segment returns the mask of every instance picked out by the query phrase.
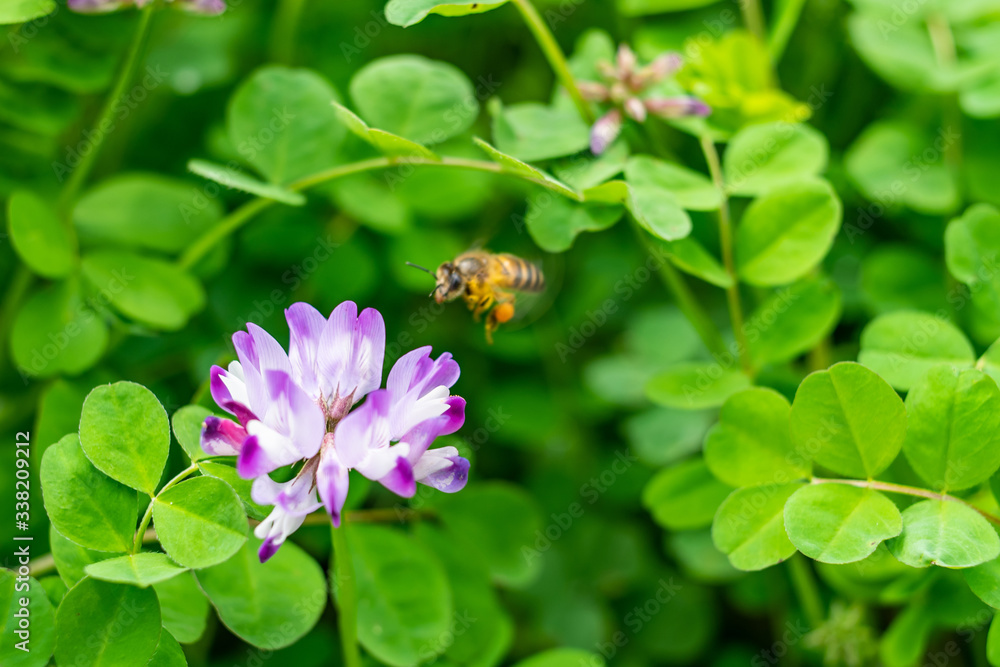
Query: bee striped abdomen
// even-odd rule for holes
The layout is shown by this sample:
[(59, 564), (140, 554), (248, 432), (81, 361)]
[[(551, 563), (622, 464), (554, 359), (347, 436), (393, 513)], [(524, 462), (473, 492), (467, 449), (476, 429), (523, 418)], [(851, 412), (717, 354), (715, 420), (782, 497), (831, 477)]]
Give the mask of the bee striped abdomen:
[(524, 292), (542, 292), (545, 287), (545, 280), (542, 271), (532, 263), (515, 256), (507, 254), (500, 254), (499, 258), (502, 264), (502, 269), (506, 277), (507, 287)]

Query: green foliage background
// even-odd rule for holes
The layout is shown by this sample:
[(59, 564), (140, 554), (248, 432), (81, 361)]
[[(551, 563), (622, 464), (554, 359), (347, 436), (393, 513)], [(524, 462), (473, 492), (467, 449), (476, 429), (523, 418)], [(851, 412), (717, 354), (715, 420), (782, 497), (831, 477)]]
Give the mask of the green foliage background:
[[(325, 599), (332, 538), (325, 525), (304, 526), (266, 569), (255, 570), (242, 516), (263, 517), (229, 466), (205, 461), (197, 476), (162, 491), (150, 510), (170, 558), (149, 553), (84, 567), (127, 550), (150, 493), (198, 458), (197, 426), (212, 407), (205, 383), (210, 365), (231, 360), (230, 334), (252, 320), (287, 342), (282, 308), (303, 300), (326, 312), (347, 298), (380, 310), (387, 322), (387, 367), (406, 350), (428, 344), (453, 353), (463, 369), (456, 391), (468, 400), (467, 425), (450, 440), (474, 461), (469, 488), (453, 497), (422, 493), (408, 505), (438, 518), (414, 523), (390, 493), (352, 478), (350, 508), (382, 508), (409, 520), (348, 534), (361, 599), (359, 640), (383, 664), (631, 665), (922, 665), (940, 654), (953, 665), (1000, 664), (1000, 631), (988, 632), (998, 597), (1000, 538), (979, 511), (994, 515), (1000, 405), (1000, 302), (994, 261), (999, 247), (1000, 5), (989, 0), (807, 0), (764, 2), (765, 42), (752, 37), (754, 17), (729, 0), (540, 0), (538, 8), (579, 78), (596, 78), (595, 63), (628, 42), (645, 62), (666, 50), (680, 50), (688, 64), (663, 91), (699, 94), (714, 110), (709, 120), (634, 123), (599, 162), (587, 156), (587, 128), (513, 5), (456, 19), (421, 15), (433, 2), (241, 1), (214, 19), (156, 10), (138, 71), (94, 151), (93, 126), (142, 16), (136, 11), (81, 17), (59, 3), (49, 16), (9, 27), (0, 48), (0, 188), (9, 232), (0, 246), (0, 433), (31, 432), (33, 555), (52, 552), (59, 567), (32, 590), (39, 650), (54, 649), (55, 663), (118, 664), (155, 649), (162, 664), (237, 665), (266, 649), (271, 664), (338, 665), (337, 612)], [(541, 262), (550, 289), (489, 345), (462, 305), (434, 306), (430, 279), (403, 262), (433, 267), (476, 243)], [(100, 414), (80, 422), (84, 401), (94, 387), (124, 379), (151, 389), (131, 437)], [(132, 639), (99, 660), (83, 650), (92, 627), (74, 627), (72, 613), (138, 608)], [(384, 154), (410, 156), (386, 170), (359, 173), (305, 188), (300, 178)], [(14, 507), (15, 447), (0, 448), (4, 505)], [(735, 264), (728, 267), (717, 220), (720, 205), (732, 213)], [(243, 618), (236, 611), (256, 581), (255, 608), (279, 612)], [(171, 496), (205, 524), (171, 523)], [(710, 179), (714, 139), (729, 202)], [(732, 295), (741, 301), (747, 327), (733, 335)], [(97, 528), (79, 520), (110, 507), (115, 511)], [(78, 164), (95, 159), (86, 183), (71, 180)], [(16, 545), (5, 529), (0, 544), (8, 568)], [(103, 460), (112, 439), (131, 463)], [(276, 641), (267, 630), (286, 621), (294, 631)], [(6, 605), (14, 579), (5, 572), (0, 587)], [(170, 629), (147, 647), (143, 630)], [(427, 96), (400, 94), (418, 80)], [(213, 552), (197, 540), (213, 529)], [(224, 220), (238, 230), (212, 237)], [(458, 168), (467, 160), (499, 167)], [(83, 488), (60, 488), (71, 475)]]

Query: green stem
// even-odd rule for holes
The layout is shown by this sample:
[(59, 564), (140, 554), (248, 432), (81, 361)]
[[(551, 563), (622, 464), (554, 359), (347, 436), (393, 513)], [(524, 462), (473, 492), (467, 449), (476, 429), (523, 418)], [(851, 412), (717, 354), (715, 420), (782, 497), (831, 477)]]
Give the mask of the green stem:
[(676, 268), (667, 260), (660, 269), (661, 279), (674, 296), (678, 306), (695, 328), (707, 348), (712, 354), (720, 357), (726, 355), (726, 348), (725, 343), (718, 329), (704, 310), (697, 299), (691, 291), (684, 278)]
[(306, 0), (281, 0), (274, 21), (271, 37), (270, 52), (272, 61), (289, 65), (294, 61), (296, 41), (296, 34), (304, 8)]
[(768, 47), (772, 62), (776, 64), (780, 61), (789, 40), (798, 22), (807, 0), (785, 0), (780, 6), (773, 24), (768, 41)]
[[(565, 196), (565, 191), (550, 181), (529, 175), (524, 172), (509, 170), (494, 162), (461, 158), (445, 157), (438, 159), (423, 157), (396, 157), (376, 158), (338, 166), (307, 176), (288, 185), (289, 190), (302, 191), (333, 180), (358, 173), (383, 169), (398, 166), (420, 166), (467, 169), (491, 173), (509, 175), (553, 190)], [(256, 198), (242, 205), (192, 243), (179, 258), (178, 263), (182, 268), (190, 268), (224, 238), (233, 233), (257, 214), (275, 204), (275, 200)]]
[(958, 502), (972, 509), (994, 524), (1000, 525), (1000, 517), (995, 516), (971, 504), (960, 498), (945, 493), (941, 493), (919, 488), (892, 483), (872, 480), (839, 479), (814, 477), (809, 481), (813, 484), (841, 484), (887, 492), (935, 500)]
[(150, 502), (144, 514), (134, 537), (131, 553), (138, 553), (145, 539), (148, 525), (151, 519), (155, 497), (159, 495), (198, 470), (197, 462), (193, 464), (181, 472), (163, 486), (157, 494), (150, 496)]
[[(663, 257), (663, 263), (659, 270), (661, 280), (673, 296), (678, 307), (695, 329), (707, 349), (715, 356), (720, 357), (726, 355), (726, 346), (721, 334), (715, 324), (707, 314), (681, 274), (670, 262), (669, 258)], [(633, 228), (639, 240), (648, 252), (659, 258), (663, 256), (664, 252), (653, 245), (658, 242), (653, 240), (636, 224)]]
[(582, 95), (570, 70), (569, 65), (559, 45), (544, 20), (530, 0), (513, 0), (513, 4), (517, 7), (529, 29), (532, 33), (542, 50), (555, 74), (575, 104), (580, 114), (587, 123), (593, 123), (594, 117), (589, 105)]
[(720, 243), (723, 265), (731, 280), (731, 286), (726, 289), (727, 303), (731, 322), (738, 347), (738, 356), (744, 372), (752, 378), (754, 371), (749, 356), (749, 345), (744, 328), (744, 321), (739, 291), (739, 282), (735, 266), (733, 247), (733, 234), (728, 196), (722, 172), (719, 156), (713, 141), (706, 134), (699, 139), (713, 181), (721, 199), (718, 214)]
[[(938, 65), (944, 69), (953, 70), (957, 65), (957, 50), (954, 34), (946, 17), (935, 12), (927, 18), (927, 26), (929, 35)], [(962, 114), (957, 93), (949, 93), (945, 95), (943, 112), (944, 122), (949, 130), (954, 128), (958, 138), (945, 146), (945, 160), (957, 180), (961, 168), (963, 148), (961, 139), (962, 131)]]
[(800, 554), (795, 554), (787, 562), (793, 589), (809, 624), (814, 629), (818, 628), (823, 623), (825, 616), (824, 609), (818, 586), (813, 573), (806, 559)]
[(89, 151), (83, 155), (81, 161), (71, 174), (59, 199), (59, 208), (65, 212), (75, 199), (77, 193), (91, 170), (100, 148), (108, 132), (107, 128), (113, 124), (113, 117), (121, 99), (134, 78), (149, 31), (152, 16), (157, 3), (152, 1), (141, 12), (138, 25), (124, 63), (119, 72), (118, 77), (112, 92), (107, 98), (99, 119), (94, 126), (95, 139)]
[(362, 665), (357, 634), (357, 595), (353, 570), (346, 537), (346, 517), (339, 528), (332, 528), (335, 596), (338, 610), (338, 623), (344, 659), (345, 667), (358, 667)]
[(745, 26), (749, 31), (764, 43), (766, 39), (765, 32), (765, 26), (761, 7), (760, 0), (739, 0), (739, 3)]

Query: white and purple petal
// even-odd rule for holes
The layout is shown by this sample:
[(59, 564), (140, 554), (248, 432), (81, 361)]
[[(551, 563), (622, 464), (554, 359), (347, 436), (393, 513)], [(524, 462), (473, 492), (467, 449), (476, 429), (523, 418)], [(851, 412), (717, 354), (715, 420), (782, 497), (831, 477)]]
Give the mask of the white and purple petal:
[(308, 464), (292, 480), (282, 483), (273, 482), (268, 475), (262, 475), (255, 480), (251, 488), (251, 498), (258, 504), (274, 506), (270, 514), (255, 528), (254, 535), (263, 540), (258, 556), (261, 562), (268, 560), (291, 534), (300, 527), (307, 515), (323, 506), (317, 499), (315, 487), (315, 466)]
[(316, 474), (316, 482), (319, 495), (335, 527), (340, 526), (343, 507), (347, 497), (349, 482), (348, 467), (341, 461), (334, 447), (325, 447), (320, 454), (320, 459)]
[(267, 371), (264, 378), (266, 387), (268, 404), (266, 412), (259, 419), (271, 429), (291, 440), (300, 458), (310, 458), (318, 452), (326, 429), (326, 421), (322, 410), (301, 387), (296, 384), (289, 375), (281, 371)]
[(390, 425), (389, 416), (391, 405), (391, 397), (386, 389), (370, 393), (364, 403), (349, 414), (336, 426), (333, 436), (335, 446), (341, 461), (349, 468), (357, 468), (364, 463), (372, 451), (389, 448), (390, 442)]
[(467, 481), (470, 464), (468, 460), (460, 456), (458, 450), (454, 447), (444, 447), (426, 451), (413, 467), (413, 474), (417, 481), (447, 493), (453, 493), (463, 489)]
[(415, 464), (436, 438), (453, 433), (463, 426), (465, 419), (465, 400), (457, 396), (451, 396), (444, 400), (446, 409), (444, 413), (420, 422), (407, 431), (399, 440), (410, 445), (409, 461)]
[(285, 312), (290, 332), (289, 357), (293, 378), (313, 399), (320, 398), (317, 358), (322, 333), (327, 321), (317, 310), (307, 303), (300, 302), (291, 305)]

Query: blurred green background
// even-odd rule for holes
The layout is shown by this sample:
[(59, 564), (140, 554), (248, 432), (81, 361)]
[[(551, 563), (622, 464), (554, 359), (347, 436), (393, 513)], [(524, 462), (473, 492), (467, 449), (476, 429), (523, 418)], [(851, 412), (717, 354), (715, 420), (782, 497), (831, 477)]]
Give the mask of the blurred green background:
[[(799, 637), (786, 639), (799, 618), (782, 567), (750, 574), (736, 572), (712, 546), (708, 529), (665, 534), (640, 503), (643, 486), (657, 470), (698, 450), (716, 411), (684, 412), (652, 406), (643, 395), (644, 380), (674, 361), (708, 357), (695, 332), (672, 304), (659, 274), (639, 271), (647, 256), (628, 225), (579, 237), (569, 253), (548, 256), (536, 248), (522, 225), (530, 187), (504, 176), (424, 168), (391, 188), (382, 173), (360, 175), (314, 190), (303, 208), (275, 206), (254, 219), (194, 267), (207, 295), (205, 307), (175, 332), (156, 331), (99, 308), (110, 325), (106, 351), (79, 373), (71, 361), (46, 362), (38, 378), (17, 371), (10, 354), (12, 321), (21, 301), (9, 295), (45, 289), (45, 279), (25, 279), (10, 243), (0, 242), (0, 281), (8, 297), (0, 311), (0, 434), (31, 429), (35, 469), (45, 447), (76, 428), (83, 397), (96, 384), (125, 378), (150, 386), (170, 412), (203, 396), (209, 366), (232, 358), (231, 334), (253, 320), (287, 343), (282, 308), (306, 300), (326, 313), (346, 298), (380, 310), (386, 320), (389, 363), (420, 344), (453, 353), (463, 370), (455, 391), (468, 400), (467, 424), (452, 440), (473, 459), (472, 480), (505, 480), (526, 489), (540, 508), (538, 542), (522, 546), (535, 574), (529, 583), (500, 591), (514, 628), (508, 662), (556, 645), (604, 652), (614, 665), (694, 665), (797, 664), (806, 660)], [(356, 69), (381, 56), (410, 52), (453, 64), (507, 103), (548, 99), (554, 77), (513, 8), (452, 20), (434, 17), (407, 30), (386, 24), (381, 1), (231, 0), (224, 16), (205, 19), (175, 11), (157, 12), (145, 63), (152, 82), (108, 134), (83, 196), (94, 211), (146, 216), (156, 207), (142, 195), (102, 202), (90, 189), (123, 174), (156, 174), (173, 184), (162, 201), (193, 205), (210, 218), (249, 199), (186, 172), (188, 159), (241, 160), (224, 129), (227, 100), (242, 80), (265, 63), (306, 67), (322, 74), (346, 100), (348, 82)], [(55, 197), (59, 189), (54, 163), (72, 163), (82, 130), (90, 126), (138, 20), (137, 12), (81, 17), (62, 6), (41, 25), (11, 26), (0, 44), (0, 199), (23, 186)], [(782, 88), (803, 102), (825, 97), (809, 121), (829, 138), (834, 156), (829, 176), (844, 201), (846, 226), (868, 205), (843, 173), (842, 154), (870, 122), (890, 113), (929, 126), (938, 111), (921, 96), (899, 97), (865, 65), (848, 42), (846, 23), (851, 7), (836, 0), (809, 1), (778, 70)], [(825, 267), (844, 294), (844, 316), (834, 338), (833, 359), (854, 359), (859, 328), (872, 315), (905, 303), (936, 309), (942, 301), (942, 218), (910, 211), (887, 220), (857, 240), (840, 235)], [(549, 291), (521, 320), (499, 330), (491, 347), (460, 302), (438, 309), (428, 297), (433, 281), (403, 262), (433, 267), (475, 244), (539, 261), (549, 277)], [(566, 52), (586, 30), (598, 26), (648, 59), (702, 33), (712, 38), (740, 24), (735, 1), (668, 15), (630, 17), (610, 0), (540, 2)], [(268, 664), (327, 665), (339, 660), (331, 609), (303, 642), (270, 656)], [(188, 651), (191, 665), (247, 665), (248, 648), (215, 621), (206, 636)], [(490, 137), (487, 97), (471, 129), (439, 147), (441, 153), (479, 157), (469, 137)], [(657, 139), (687, 165), (704, 168), (695, 139), (659, 125)], [(992, 150), (998, 136), (987, 121), (966, 120), (965, 145), (972, 163)], [(323, 560), (329, 552), (329, 530), (314, 526), (295, 533), (294, 540)], [(802, 373), (784, 368), (764, 372), (765, 382), (792, 395)], [(722, 291), (700, 286), (697, 296), (720, 324), (726, 317)], [(351, 489), (351, 503), (392, 507), (387, 491)], [(676, 596), (647, 618), (642, 611), (664, 584), (677, 584)], [(34, 496), (35, 554), (43, 553), (47, 535), (40, 499)], [(715, 248), (714, 221), (694, 213), (695, 236)], [(4, 507), (13, 503), (12, 475), (0, 476)], [(10, 471), (14, 448), (4, 446), (0, 468)], [(198, 237), (198, 216), (180, 238)], [(2, 554), (14, 551), (4, 530)], [(619, 631), (626, 639), (620, 648), (610, 643)], [(175, 449), (172, 471), (184, 467)], [(926, 271), (898, 271), (917, 263)], [(979, 195), (1000, 198), (986, 186)]]

